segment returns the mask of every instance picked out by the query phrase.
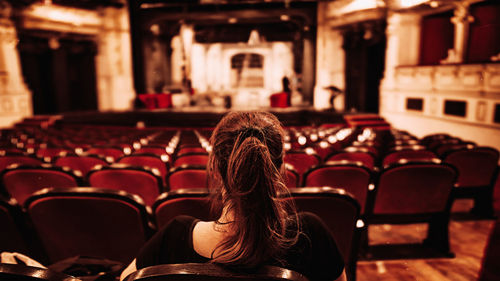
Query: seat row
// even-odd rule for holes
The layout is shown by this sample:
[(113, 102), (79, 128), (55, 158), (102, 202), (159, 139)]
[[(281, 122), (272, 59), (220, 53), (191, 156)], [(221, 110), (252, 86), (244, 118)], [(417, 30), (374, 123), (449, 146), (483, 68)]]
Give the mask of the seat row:
[[(163, 193), (155, 201), (151, 208), (146, 207), (141, 197), (122, 191), (89, 187), (74, 187), (72, 188), (48, 188), (40, 190), (27, 198), (22, 209), (13, 202), (1, 201), (0, 219), (10, 222), (6, 227), (2, 233), (4, 239), (0, 240), (2, 250), (18, 251), (35, 256), (49, 264), (78, 255), (106, 258), (126, 264), (131, 261), (139, 249), (157, 229), (169, 222), (174, 217), (180, 215), (188, 215), (204, 220), (212, 220), (218, 218), (218, 214), (211, 214), (210, 209), (210, 193), (208, 189), (184, 189)], [(316, 214), (324, 220), (332, 233), (345, 260), (347, 270), (350, 275), (355, 275), (359, 232), (357, 225), (360, 209), (358, 202), (344, 190), (326, 187), (318, 188), (290, 189), (290, 195), (282, 195), (284, 200), (293, 200), (299, 211), (308, 211)], [(28, 237), (32, 239), (24, 241), (30, 245), (23, 248), (29, 252), (16, 249), (13, 241), (18, 237)], [(29, 251), (36, 242), (26, 242), (39, 241), (42, 258)], [(33, 229), (22, 236), (17, 233), (27, 229)]]

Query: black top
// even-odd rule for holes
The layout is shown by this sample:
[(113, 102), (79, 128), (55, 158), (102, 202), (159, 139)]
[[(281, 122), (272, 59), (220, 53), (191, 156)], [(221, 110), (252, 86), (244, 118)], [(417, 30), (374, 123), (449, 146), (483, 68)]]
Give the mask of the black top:
[[(301, 232), (298, 242), (287, 251), (281, 262), (274, 259), (265, 264), (283, 267), (292, 270), (296, 271), (304, 275), (310, 280), (327, 280), (332, 281), (339, 277), (344, 267), (344, 263), (341, 255), (330, 233), (324, 223), (315, 215), (311, 213), (300, 213), (299, 217), (301, 224)], [(179, 216), (173, 219), (152, 237), (144, 246), (141, 250), (136, 260), (137, 269), (160, 264), (191, 263), (202, 263), (207, 262), (211, 259), (202, 256), (195, 252), (192, 241), (192, 232), (194, 227), (199, 220), (189, 216)]]

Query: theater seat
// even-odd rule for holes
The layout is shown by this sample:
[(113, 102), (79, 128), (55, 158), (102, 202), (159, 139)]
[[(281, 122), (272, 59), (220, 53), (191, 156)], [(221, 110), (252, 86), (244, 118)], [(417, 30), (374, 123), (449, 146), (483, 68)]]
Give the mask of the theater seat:
[(168, 170), (169, 161), (169, 157), (166, 155), (162, 156), (158, 156), (153, 154), (134, 154), (132, 155), (124, 156), (118, 159), (116, 162), (119, 163), (131, 165), (133, 166), (148, 167), (152, 169), (157, 169), (161, 176), (163, 181), (165, 182)]
[(175, 217), (181, 215), (187, 215), (206, 221), (218, 219), (218, 216), (211, 217), (210, 212), (210, 202), (208, 189), (204, 188), (190, 188), (188, 189), (179, 189), (167, 192), (161, 194), (153, 205), (153, 213), (157, 227), (159, 228), (166, 224)]
[(0, 178), (2, 182), (3, 193), (17, 200), (20, 205), (23, 205), (26, 198), (36, 191), (46, 187), (72, 187), (80, 185), (82, 182), (82, 178), (70, 169), (53, 166), (49, 164), (44, 164), (37, 166), (20, 165), (14, 164), (5, 169), (0, 175)]
[(96, 155), (80, 155), (73, 154), (69, 155), (57, 157), (53, 161), (53, 165), (61, 167), (68, 167), (75, 171), (80, 171), (84, 178), (88, 173), (93, 168), (98, 165), (105, 166), (109, 164), (104, 157)]
[(343, 256), (346, 267), (346, 273), (349, 281), (354, 281), (356, 278), (356, 267), (358, 252), (359, 237), (360, 231), (357, 227), (362, 227), (361, 221), (358, 226), (358, 222), (360, 211), (360, 205), (349, 193), (342, 189), (327, 187), (304, 187), (300, 188), (293, 188), (289, 190), (292, 197), (284, 200), (294, 200), (296, 206), (298, 211), (310, 212), (315, 214), (321, 218), (328, 227), (335, 240), (340, 252)]
[(300, 176), (296, 170), (291, 164), (287, 163), (285, 163), (285, 184), (288, 188), (292, 188), (299, 187), (300, 185), (300, 181), (299, 183), (300, 177)]
[(473, 198), (475, 202), (472, 211), (478, 215), (489, 218), (493, 217), (493, 196), (494, 186), (498, 173), (498, 167), (499, 153), (496, 149), (488, 147), (467, 147), (447, 151), (443, 157), (443, 161), (452, 165), (458, 169), (458, 179), (452, 191), (453, 198)]
[(186, 153), (177, 157), (176, 158), (173, 164), (173, 167), (176, 167), (184, 165), (201, 165), (206, 166), (208, 162), (208, 153), (204, 152), (205, 153), (196, 152), (192, 152), (190, 153)]
[(1, 155), (0, 158), (0, 172), (4, 170), (7, 167), (13, 164), (28, 165), (39, 165), (43, 163), (41, 159), (26, 155), (19, 154), (15, 153), (6, 153), (5, 155)]
[(185, 263), (183, 264), (165, 264), (147, 267), (134, 272), (127, 276), (126, 281), (188, 281), (214, 280), (225, 281), (309, 281), (306, 277), (299, 273), (288, 269), (274, 266), (263, 266), (253, 272), (239, 272), (234, 270), (230, 270), (219, 265), (211, 263)]
[(287, 151), (284, 158), (284, 162), (292, 165), (300, 176), (299, 182), (302, 182), (303, 175), (306, 171), (312, 167), (321, 163), (321, 159), (318, 154), (313, 151), (307, 150), (290, 150), (292, 151)]
[(349, 161), (358, 161), (363, 163), (367, 167), (371, 170), (373, 170), (375, 166), (375, 155), (369, 151), (369, 149), (365, 147), (348, 147), (343, 150), (334, 152), (328, 156), (326, 158), (325, 162), (332, 161), (348, 160)]
[(429, 223), (428, 232), (423, 244), (431, 247), (445, 255), (452, 256), (449, 246), (448, 224), (451, 205), (451, 192), (457, 176), (457, 171), (453, 166), (446, 163), (441, 163), (439, 159), (433, 159), (429, 161), (397, 162), (383, 169), (380, 174), (377, 182), (373, 201), (368, 203), (366, 212), (369, 225), (374, 224), (396, 224)]
[(79, 255), (108, 259), (128, 264), (136, 255), (141, 246), (147, 241), (151, 234), (148, 224), (148, 214), (143, 201), (140, 197), (121, 191), (88, 187), (61, 188), (46, 188), (34, 194), (26, 200), (25, 208), (41, 241), (50, 263), (54, 263), (63, 259)]
[(178, 189), (193, 188), (208, 188), (208, 179), (206, 169), (206, 167), (202, 165), (181, 165), (183, 166), (175, 167), (171, 168), (167, 176), (167, 189), (170, 191)]
[(313, 167), (304, 174), (304, 181), (302, 186), (328, 186), (341, 188), (352, 194), (361, 206), (361, 213), (364, 213), (366, 202), (368, 197), (370, 184), (372, 180), (372, 174), (369, 168), (367, 167), (361, 162), (345, 161), (332, 161)]
[(117, 163), (109, 166), (98, 167), (90, 171), (87, 176), (87, 182), (90, 186), (110, 189), (121, 190), (134, 194), (139, 195), (149, 207), (153, 204), (157, 197), (163, 190), (163, 182), (160, 174), (158, 171), (145, 167), (140, 167)]

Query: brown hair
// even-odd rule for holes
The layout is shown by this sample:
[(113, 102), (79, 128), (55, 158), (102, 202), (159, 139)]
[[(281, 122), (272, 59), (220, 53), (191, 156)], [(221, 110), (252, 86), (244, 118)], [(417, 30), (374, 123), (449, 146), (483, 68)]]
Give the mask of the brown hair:
[(208, 171), (211, 181), (210, 186), (220, 190), (214, 203), (219, 203), (219, 214), (222, 206), (233, 212), (234, 219), (231, 223), (231, 232), (216, 248), (212, 254), (212, 261), (218, 263), (245, 268), (255, 267), (272, 258), (278, 259), (297, 240), (299, 224), (295, 208), (282, 200), (278, 199), (278, 194), (289, 193), (283, 181), (284, 132), (280, 123), (274, 115), (264, 112), (229, 112), (219, 123), (214, 130), (210, 140), (212, 148), (209, 159)]

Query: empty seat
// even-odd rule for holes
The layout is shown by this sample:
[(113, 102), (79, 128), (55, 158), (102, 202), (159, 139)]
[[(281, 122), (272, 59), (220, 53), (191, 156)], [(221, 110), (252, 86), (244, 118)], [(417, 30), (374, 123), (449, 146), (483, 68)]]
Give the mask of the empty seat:
[(116, 146), (110, 146), (112, 147), (106, 146), (93, 146), (91, 147), (84, 152), (87, 154), (94, 154), (101, 155), (105, 157), (111, 161), (108, 162), (113, 162), (117, 159), (125, 155), (124, 149), (120, 147)]
[(210, 214), (210, 202), (208, 189), (204, 188), (192, 188), (188, 189), (180, 189), (167, 192), (161, 194), (153, 205), (153, 212), (156, 224), (158, 228), (168, 223), (172, 219), (179, 215), (187, 215), (206, 221), (217, 219), (219, 217), (212, 217)]
[(298, 211), (310, 212), (315, 214), (321, 218), (329, 229), (336, 242), (338, 248), (344, 259), (348, 280), (355, 280), (357, 256), (358, 255), (359, 233), (357, 227), (360, 211), (359, 203), (348, 193), (342, 189), (327, 187), (304, 187), (300, 188), (294, 188), (290, 189), (291, 198), (285, 200), (293, 199)]
[(163, 181), (165, 182), (168, 170), (169, 160), (168, 155), (158, 156), (154, 154), (134, 154), (132, 155), (124, 156), (118, 159), (117, 162), (118, 163), (126, 164), (136, 166), (148, 167), (152, 169), (157, 169), (161, 176)]
[(4, 170), (6, 168), (10, 165), (14, 164), (25, 165), (39, 165), (43, 163), (41, 159), (26, 155), (11, 153), (6, 153), (5, 155), (1, 155), (0, 158), (0, 171)]
[(242, 281), (307, 281), (308, 279), (300, 273), (284, 268), (273, 266), (264, 266), (252, 273), (246, 272), (237, 272), (212, 263), (185, 263), (183, 264), (165, 264), (147, 267), (134, 272), (127, 276), (126, 281), (171, 281), (178, 280), (191, 281), (208, 280), (233, 281), (237, 280)]
[(307, 171), (304, 175), (304, 180), (302, 186), (327, 186), (341, 188), (352, 194), (361, 206), (361, 213), (364, 213), (370, 185), (372, 178), (371, 172), (369, 168), (365, 166), (361, 162), (345, 161), (332, 161), (315, 167)]
[(144, 154), (151, 153), (157, 155), (157, 156), (168, 155), (167, 148), (167, 146), (157, 145), (144, 145), (146, 146), (142, 146), (134, 151), (133, 154)]
[(194, 144), (190, 145), (182, 145), (178, 150), (176, 153), (176, 157), (191, 153), (207, 153), (206, 149), (200, 146), (200, 144)]
[(81, 172), (82, 176), (86, 176), (89, 171), (97, 165), (106, 166), (109, 164), (104, 157), (96, 155), (80, 155), (72, 154), (70, 155), (56, 157), (53, 161), (53, 165), (61, 167), (68, 167), (73, 170)]
[(14, 164), (5, 169), (0, 176), (4, 190), (4, 193), (17, 200), (20, 205), (23, 205), (26, 198), (36, 191), (46, 187), (72, 187), (80, 185), (82, 181), (81, 177), (75, 174), (71, 169), (58, 167), (47, 164), (43, 164), (38, 166), (27, 166)]
[(44, 148), (40, 148), (36, 149), (35, 154), (38, 157), (47, 161), (45, 162), (50, 162), (54, 157), (68, 155), (66, 154), (71, 153), (74, 151), (70, 148), (58, 147), (42, 147)]
[(326, 162), (331, 161), (347, 160), (350, 161), (359, 161), (363, 163), (367, 167), (371, 170), (373, 170), (375, 166), (375, 155), (369, 151), (366, 147), (348, 147), (341, 151), (334, 152), (330, 155), (326, 157)]
[(302, 181), (302, 177), (305, 172), (310, 168), (321, 163), (321, 158), (314, 151), (309, 150), (295, 150), (287, 151), (284, 158), (284, 162), (292, 165), (300, 176), (301, 177), (299, 181), (300, 182)]
[(191, 153), (186, 153), (177, 157), (176, 158), (173, 164), (174, 167), (176, 167), (184, 165), (201, 165), (206, 166), (208, 162), (208, 153), (205, 153), (193, 152)]
[(396, 147), (394, 148), (386, 154), (382, 161), (382, 166), (386, 166), (400, 161), (401, 159), (405, 159), (409, 161), (420, 160), (429, 160), (437, 157), (435, 153), (429, 150), (426, 150), (425, 147), (419, 146), (411, 146), (409, 147)]
[(44, 268), (28, 266), (19, 264), (12, 264), (0, 263), (0, 280), (19, 281), (80, 281), (82, 280), (75, 277)]
[(34, 194), (26, 200), (25, 208), (41, 241), (50, 263), (78, 255), (104, 258), (128, 264), (135, 256), (140, 248), (149, 238), (151, 234), (148, 224), (148, 214), (142, 199), (137, 196), (122, 191), (85, 187), (75, 187), (62, 189), (52, 188), (44, 189)]
[(406, 223), (421, 223), (425, 222), (429, 224), (427, 236), (425, 244), (431, 246), (445, 254), (451, 255), (449, 247), (448, 227), (449, 221), (449, 212), (451, 205), (450, 195), (457, 176), (456, 168), (446, 163), (440, 163), (439, 159), (434, 159), (430, 161), (401, 162), (393, 164), (383, 169), (379, 176), (373, 199), (369, 204), (366, 211), (369, 224)]
[(452, 193), (454, 198), (471, 198), (475, 199), (473, 212), (482, 216), (493, 217), (493, 197), (494, 183), (498, 174), (498, 167), (499, 153), (496, 149), (488, 147), (473, 147), (471, 148), (462, 148), (448, 151), (443, 157), (444, 161), (454, 166), (458, 169), (458, 178)]
[(177, 167), (173, 167), (169, 172), (167, 176), (167, 186), (168, 190), (182, 189), (189, 188), (204, 188), (208, 187), (208, 179), (206, 169), (206, 167), (201, 165), (185, 165)]
[(159, 173), (159, 172), (146, 167), (140, 167), (123, 164), (115, 164), (108, 166), (103, 166), (90, 171), (87, 176), (87, 183), (91, 186), (126, 191), (126, 192), (138, 195), (145, 201), (147, 205), (152, 205), (158, 196), (163, 190), (163, 182)]

